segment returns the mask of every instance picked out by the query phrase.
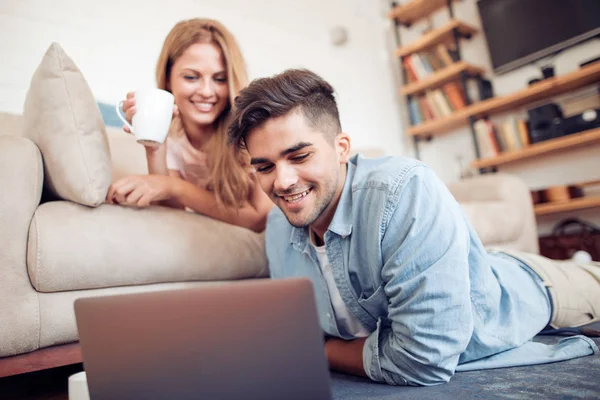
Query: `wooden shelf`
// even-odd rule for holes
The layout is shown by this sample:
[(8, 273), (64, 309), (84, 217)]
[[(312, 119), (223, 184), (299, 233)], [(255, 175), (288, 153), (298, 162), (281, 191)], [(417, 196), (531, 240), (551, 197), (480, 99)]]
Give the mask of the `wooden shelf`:
[(552, 214), (563, 212), (579, 210), (585, 209), (589, 208), (600, 207), (600, 196), (596, 196), (594, 197), (585, 197), (572, 199), (568, 201), (563, 202), (559, 202), (540, 204), (534, 206), (534, 211), (537, 216)]
[(471, 65), (463, 61), (460, 61), (455, 63), (437, 71), (430, 76), (423, 79), (407, 85), (401, 88), (401, 94), (408, 95), (439, 87), (448, 82), (458, 80), (461, 73), (465, 72), (467, 74), (473, 76), (481, 74), (485, 71), (482, 68)]
[(422, 19), (426, 18), (438, 10), (447, 6), (448, 4), (448, 0), (411, 0), (413, 1), (398, 5), (392, 9), (388, 15), (389, 19), (394, 19), (399, 23), (403, 25), (408, 26)]
[(506, 96), (496, 97), (476, 103), (454, 113), (450, 116), (419, 124), (408, 128), (407, 133), (412, 136), (429, 135), (437, 135), (467, 124), (470, 117), (480, 117), (503, 112), (523, 106), (527, 104), (572, 91), (593, 83), (600, 82), (600, 61), (573, 72), (557, 77), (547, 79), (532, 85), (526, 88)]
[(587, 144), (600, 141), (600, 128), (596, 128), (578, 133), (537, 143), (515, 151), (502, 153), (496, 157), (476, 160), (471, 164), (475, 168), (483, 168), (510, 163), (521, 160), (535, 157), (566, 149), (580, 147)]
[(396, 51), (396, 55), (399, 57), (405, 56), (410, 54), (428, 49), (438, 44), (448, 42), (452, 37), (454, 28), (458, 31), (461, 36), (468, 37), (477, 32), (477, 29), (467, 24), (457, 20), (450, 20), (448, 23), (441, 27), (432, 30), (424, 34), (420, 38), (408, 45), (400, 47)]

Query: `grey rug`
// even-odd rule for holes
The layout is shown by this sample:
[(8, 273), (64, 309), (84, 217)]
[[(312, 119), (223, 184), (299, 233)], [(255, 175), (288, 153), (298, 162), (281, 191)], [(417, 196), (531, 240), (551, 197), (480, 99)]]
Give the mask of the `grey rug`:
[[(389, 400), (432, 399), (451, 399), (455, 400), (476, 399), (600, 399), (600, 355), (595, 355), (567, 361), (540, 365), (458, 373), (446, 384), (430, 387), (396, 387), (375, 383), (368, 380), (336, 373), (332, 373), (332, 391), (334, 400), (373, 399)], [(554, 343), (563, 337), (557, 336), (539, 336), (534, 340), (546, 343)], [(595, 343), (600, 347), (600, 338), (594, 338)]]

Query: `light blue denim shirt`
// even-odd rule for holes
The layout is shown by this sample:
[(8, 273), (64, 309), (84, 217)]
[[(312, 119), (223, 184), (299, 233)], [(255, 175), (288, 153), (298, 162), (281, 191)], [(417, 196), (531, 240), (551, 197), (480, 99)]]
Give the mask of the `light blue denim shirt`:
[[(324, 238), (336, 285), (348, 309), (370, 332), (363, 350), (363, 366), (370, 379), (398, 385), (429, 385), (448, 381), (455, 371), (532, 364), (568, 359), (599, 351), (592, 340), (581, 337), (569, 338), (554, 346), (530, 342), (532, 338), (548, 324), (552, 312), (548, 294), (539, 277), (519, 261), (503, 254), (488, 254), (453, 196), (429, 168), (415, 160), (397, 157), (370, 159), (354, 156), (348, 164), (345, 185), (335, 214)], [(313, 281), (321, 327), (327, 334), (346, 339), (353, 339), (337, 323), (324, 278), (318, 265), (314, 248), (310, 245), (308, 229), (293, 228), (279, 209), (275, 208), (268, 217), (266, 242), (271, 278), (308, 277)]]

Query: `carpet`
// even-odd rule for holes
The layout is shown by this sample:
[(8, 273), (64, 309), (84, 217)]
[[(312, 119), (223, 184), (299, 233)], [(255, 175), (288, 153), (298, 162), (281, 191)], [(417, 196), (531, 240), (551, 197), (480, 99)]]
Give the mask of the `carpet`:
[[(334, 400), (365, 400), (376, 399), (380, 400), (443, 399), (461, 400), (466, 399), (600, 399), (600, 355), (593, 355), (586, 357), (550, 364), (479, 371), (459, 372), (446, 384), (428, 387), (396, 387), (372, 382), (366, 379), (336, 373), (332, 374), (332, 391)], [(564, 337), (560, 336), (539, 336), (534, 339), (544, 343), (554, 343)], [(593, 338), (596, 344), (600, 347), (600, 338)]]

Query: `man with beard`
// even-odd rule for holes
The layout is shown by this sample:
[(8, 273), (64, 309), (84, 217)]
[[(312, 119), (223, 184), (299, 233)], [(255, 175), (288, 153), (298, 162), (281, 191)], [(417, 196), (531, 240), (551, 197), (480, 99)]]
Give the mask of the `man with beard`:
[(272, 278), (307, 276), (313, 282), (321, 327), (326, 333), (325, 351), (331, 368), (394, 385), (429, 385), (447, 382), (456, 371), (542, 363), (567, 359), (599, 352), (593, 341), (580, 336), (552, 345), (535, 344), (530, 339), (544, 329), (578, 326), (596, 321), (600, 316), (600, 264), (578, 265), (572, 262), (556, 262), (534, 254), (511, 252), (487, 252), (457, 203), (445, 186), (426, 165), (416, 160), (400, 157), (373, 159), (351, 156), (350, 137), (342, 131), (332, 86), (308, 70), (290, 70), (273, 77), (254, 81), (236, 98), (230, 133), (230, 143), (249, 152), (261, 188), (276, 203), (268, 218), (266, 238), (267, 255)]

